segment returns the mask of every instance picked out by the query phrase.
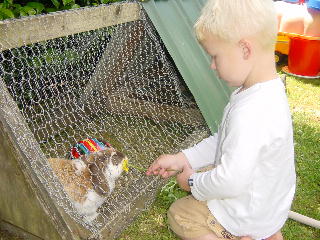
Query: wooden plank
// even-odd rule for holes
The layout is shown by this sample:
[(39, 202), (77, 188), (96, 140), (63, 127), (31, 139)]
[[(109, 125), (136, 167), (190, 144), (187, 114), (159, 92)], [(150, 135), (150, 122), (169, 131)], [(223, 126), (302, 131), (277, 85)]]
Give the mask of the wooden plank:
[(183, 108), (176, 106), (164, 104), (155, 103), (150, 101), (140, 100), (123, 96), (115, 95), (110, 95), (107, 99), (109, 103), (106, 105), (111, 113), (120, 114), (125, 114), (136, 115), (139, 117), (146, 117), (160, 122), (165, 121), (176, 122), (187, 125), (196, 126), (201, 126), (205, 125), (203, 117), (199, 110), (194, 108)]
[(205, 124), (202, 114), (197, 108), (182, 108), (177, 106), (166, 104), (162, 104), (149, 101), (131, 98), (121, 95), (112, 94), (101, 99), (94, 98), (94, 102), (79, 106), (79, 107), (76, 111), (65, 108), (56, 109), (49, 109), (46, 114), (41, 116), (41, 118), (36, 118), (32, 114), (28, 117), (37, 124), (28, 124), (35, 137), (39, 141), (48, 140), (48, 138), (61, 132), (65, 126), (76, 128), (79, 123), (75, 119), (82, 119), (100, 119), (99, 115), (110, 114), (127, 114), (134, 115), (141, 118), (148, 118), (160, 122), (168, 122), (166, 121), (174, 122), (186, 125), (197, 126), (204, 126)]
[(140, 19), (140, 5), (137, 3), (116, 3), (118, 4), (105, 5), (96, 7), (76, 9), (76, 10), (63, 11), (50, 14), (36, 16), (19, 19), (13, 19), (4, 21), (0, 21), (0, 51), (22, 46), (51, 39), (57, 38), (83, 32), (133, 21)]
[(127, 69), (128, 65), (133, 59), (137, 51), (143, 42), (142, 40), (145, 36), (145, 27), (143, 23), (138, 21), (133, 24), (130, 24), (120, 29), (113, 34), (110, 41), (97, 66), (82, 95), (81, 100), (82, 102), (86, 102), (94, 96), (96, 96), (99, 94), (103, 96), (107, 96), (123, 83), (118, 79), (122, 79)]

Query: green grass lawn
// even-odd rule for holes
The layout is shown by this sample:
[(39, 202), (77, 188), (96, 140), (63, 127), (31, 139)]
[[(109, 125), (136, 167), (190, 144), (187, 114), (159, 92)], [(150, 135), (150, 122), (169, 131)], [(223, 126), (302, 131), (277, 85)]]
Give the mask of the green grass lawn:
[[(307, 80), (290, 77), (287, 77), (287, 88), (288, 96), (293, 116), (295, 143), (297, 174), (297, 190), (292, 209), (295, 211), (313, 218), (320, 219), (320, 79), (314, 80)], [(171, 203), (176, 199), (185, 195), (186, 193), (178, 189), (173, 179), (158, 194), (156, 200), (149, 210), (142, 213), (131, 226), (126, 229), (117, 240), (172, 240), (177, 239), (174, 235), (168, 228), (166, 217), (166, 212)], [(283, 230), (283, 233), (286, 240), (316, 240), (320, 239), (320, 230), (306, 226), (291, 220), (288, 220)], [(21, 238), (16, 238), (4, 232), (0, 232), (0, 240), (17, 240)]]
[[(296, 161), (297, 179), (297, 189), (295, 198), (293, 203), (292, 210), (301, 214), (320, 220), (320, 79), (306, 80), (288, 76), (287, 79), (287, 92), (291, 109), (293, 116)], [(171, 240), (178, 239), (174, 235), (168, 228), (166, 217), (166, 212), (171, 203), (177, 198), (183, 196), (184, 193), (171, 181), (168, 186), (164, 187), (163, 191), (159, 193), (155, 202), (149, 211), (144, 212), (129, 228), (125, 230), (118, 240)], [(288, 220), (283, 229), (283, 235), (286, 240), (316, 240), (320, 239), (320, 230), (296, 222), (292, 220)]]
[[(296, 163), (297, 171), (297, 189), (295, 198), (293, 203), (292, 210), (316, 219), (320, 220), (320, 79), (314, 80), (309, 80), (287, 77), (287, 82), (288, 96), (293, 116), (295, 144)], [(313, 240), (320, 239), (320, 230), (303, 225), (290, 220), (284, 226), (283, 232), (286, 239), (291, 240)]]

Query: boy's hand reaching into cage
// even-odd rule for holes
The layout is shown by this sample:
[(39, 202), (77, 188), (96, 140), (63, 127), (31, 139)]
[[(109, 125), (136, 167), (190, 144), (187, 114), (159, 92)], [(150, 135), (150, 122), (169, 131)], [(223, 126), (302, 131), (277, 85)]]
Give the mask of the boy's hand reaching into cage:
[(176, 154), (168, 154), (162, 155), (159, 157), (151, 164), (146, 173), (148, 176), (153, 175), (159, 175), (163, 178), (167, 178), (176, 175), (177, 173), (181, 173), (185, 168), (191, 168), (190, 164), (185, 156), (182, 152), (180, 152)]

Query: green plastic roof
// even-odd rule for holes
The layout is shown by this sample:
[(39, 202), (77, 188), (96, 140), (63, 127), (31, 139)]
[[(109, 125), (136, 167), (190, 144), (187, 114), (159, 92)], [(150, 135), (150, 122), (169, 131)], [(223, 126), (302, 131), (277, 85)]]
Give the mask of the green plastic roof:
[(201, 10), (206, 1), (202, 0), (151, 0), (143, 3), (143, 6), (152, 22), (157, 30), (168, 51), (173, 59), (185, 82), (189, 88), (195, 99), (211, 131), (215, 132), (222, 117), (223, 110), (228, 100), (230, 94), (230, 90), (225, 83), (218, 79), (214, 71), (210, 69), (210, 60), (208, 56), (197, 41), (193, 30), (193, 26), (195, 22), (200, 15)]

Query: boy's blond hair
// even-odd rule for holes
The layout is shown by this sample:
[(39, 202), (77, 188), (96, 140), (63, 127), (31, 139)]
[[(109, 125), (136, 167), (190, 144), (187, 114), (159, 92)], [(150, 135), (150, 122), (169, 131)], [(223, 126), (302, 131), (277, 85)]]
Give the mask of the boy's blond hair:
[(195, 25), (195, 30), (198, 40), (203, 41), (205, 34), (211, 34), (223, 40), (230, 42), (237, 42), (246, 37), (254, 37), (263, 48), (274, 48), (277, 31), (277, 17), (275, 8), (272, 0), (208, 0), (202, 11), (202, 13)]

